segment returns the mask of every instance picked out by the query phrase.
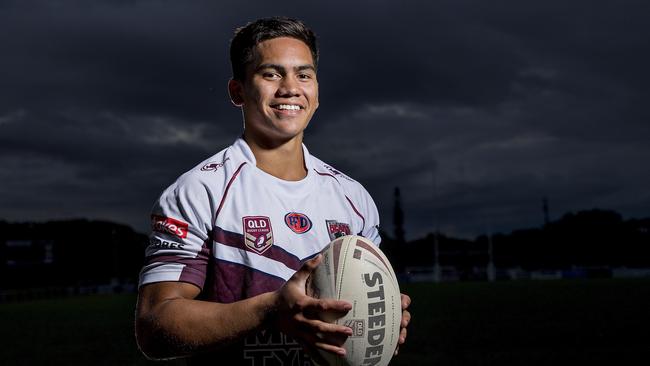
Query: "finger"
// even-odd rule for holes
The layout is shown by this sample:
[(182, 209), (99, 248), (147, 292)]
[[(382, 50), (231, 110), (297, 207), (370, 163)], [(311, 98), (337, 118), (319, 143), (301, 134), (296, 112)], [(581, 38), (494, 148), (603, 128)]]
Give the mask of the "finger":
[(405, 294), (401, 294), (401, 305), (402, 309), (406, 309), (410, 306), (411, 302), (411, 298), (407, 295)]
[(332, 335), (338, 335), (347, 337), (352, 335), (352, 329), (348, 327), (342, 325), (338, 325), (333, 323), (328, 323), (320, 320), (304, 318), (303, 323), (308, 326), (310, 331), (314, 333), (318, 333)]
[[(395, 356), (399, 354), (399, 351), (400, 345), (404, 344), (406, 340), (407, 334), (407, 330), (406, 325), (408, 325), (408, 321), (410, 321), (410, 314), (406, 309), (403, 313), (402, 324), (402, 326), (400, 330), (400, 335), (398, 341), (394, 354)], [(408, 318), (409, 319), (405, 321), (404, 315), (405, 313)]]
[[(322, 338), (315, 335), (315, 333), (302, 333), (302, 340), (303, 348), (309, 349), (320, 356), (319, 350), (323, 351), (339, 356), (345, 356), (347, 352), (345, 348), (327, 342)], [(322, 362), (319, 364), (327, 365), (327, 362)]]
[(345, 348), (327, 343), (325, 342), (316, 342), (315, 345), (318, 349), (340, 356), (345, 356), (347, 352)]
[(399, 325), (403, 328), (407, 327), (411, 320), (411, 313), (406, 310), (405, 309), (402, 313), (401, 324)]
[(352, 335), (352, 329), (345, 326), (327, 322), (317, 319), (307, 318), (303, 313), (297, 313), (292, 317), (296, 324), (295, 328), (302, 332), (312, 335), (318, 333), (330, 336), (340, 336), (347, 337)]
[(304, 262), (301, 269), (305, 268), (311, 272), (316, 269), (321, 262), (323, 257), (324, 256), (320, 253), (311, 259)]
[(401, 328), (400, 333), (399, 339), (398, 341), (398, 345), (401, 345), (405, 343), (407, 335), (407, 328)]
[(320, 253), (313, 258), (304, 262), (301, 267), (293, 276), (294, 279), (303, 280), (305, 281), (318, 266), (322, 259), (323, 255)]
[(340, 345), (333, 344), (326, 341), (321, 337), (314, 334), (318, 333), (310, 334), (306, 339), (310, 345), (313, 345), (316, 349), (330, 353), (340, 356), (345, 356), (347, 352), (345, 348)]
[(323, 357), (319, 352), (317, 348), (312, 345), (302, 342), (302, 346), (305, 351), (314, 362), (315, 364), (324, 366), (329, 364)]
[(302, 307), (303, 311), (307, 311), (324, 312), (328, 311), (343, 312), (345, 313), (352, 309), (352, 304), (346, 301), (330, 299), (320, 299), (310, 297), (299, 300), (299, 305)]
[(323, 333), (317, 335), (324, 341), (322, 342), (339, 347), (343, 347), (343, 346), (349, 337), (349, 335), (344, 335), (336, 333), (334, 334)]
[(329, 299), (322, 299), (313, 305), (317, 306), (316, 307), (318, 312), (323, 313), (328, 313), (328, 315), (332, 315), (336, 318), (340, 318), (349, 312), (352, 308), (352, 304), (346, 301), (337, 300)]
[(342, 301), (330, 299), (324, 299), (306, 298), (301, 300), (297, 303), (300, 309), (307, 317), (315, 319), (319, 318), (331, 322), (332, 322), (348, 313), (352, 308), (352, 304), (345, 301)]

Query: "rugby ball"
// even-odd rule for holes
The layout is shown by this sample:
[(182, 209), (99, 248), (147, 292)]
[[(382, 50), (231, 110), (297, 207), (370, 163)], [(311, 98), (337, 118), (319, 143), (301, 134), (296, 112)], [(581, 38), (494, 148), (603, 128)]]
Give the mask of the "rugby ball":
[(391, 359), (398, 343), (402, 310), (399, 286), (392, 266), (380, 249), (371, 241), (359, 236), (349, 235), (335, 239), (322, 251), (323, 259), (311, 276), (308, 289), (314, 297), (342, 300), (352, 303), (352, 308), (344, 317), (336, 319), (330, 314), (322, 314), (321, 319), (350, 327), (353, 333), (342, 346), (346, 349), (346, 356), (342, 357), (322, 351), (321, 354), (331, 366), (346, 366), (369, 365), (386, 366)]

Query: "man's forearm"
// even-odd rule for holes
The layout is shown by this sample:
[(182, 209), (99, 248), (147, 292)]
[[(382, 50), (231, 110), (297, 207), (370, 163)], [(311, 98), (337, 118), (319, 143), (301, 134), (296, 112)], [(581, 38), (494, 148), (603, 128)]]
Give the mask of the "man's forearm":
[(148, 357), (156, 359), (178, 357), (218, 348), (239, 340), (265, 325), (276, 309), (277, 299), (277, 293), (266, 293), (248, 299), (228, 304), (216, 303), (183, 298), (173, 298), (164, 300), (150, 307), (145, 304), (138, 304), (138, 316), (136, 322), (136, 332), (140, 348)]

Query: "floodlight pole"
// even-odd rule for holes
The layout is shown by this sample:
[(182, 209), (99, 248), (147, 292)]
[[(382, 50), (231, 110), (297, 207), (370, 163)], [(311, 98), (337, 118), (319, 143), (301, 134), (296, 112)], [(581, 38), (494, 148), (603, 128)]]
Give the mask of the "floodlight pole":
[(488, 243), (488, 257), (489, 259), (487, 267), (487, 278), (489, 282), (494, 282), (496, 279), (496, 269), (494, 264), (493, 253), (493, 247), (492, 236), (491, 231), (488, 231), (488, 237), (487, 235)]
[(439, 251), (438, 232), (437, 227), (434, 233), (434, 255), (435, 259), (434, 264), (434, 282), (439, 283), (437, 282), (441, 282), (441, 271), (439, 259)]
[(433, 211), (434, 231), (433, 238), (434, 250), (434, 254), (433, 279), (436, 284), (442, 281), (441, 271), (439, 257), (439, 243), (438, 239), (439, 233), (438, 226), (437, 213), (435, 208), (436, 200), (437, 187), (435, 170), (436, 168), (435, 159), (433, 159), (433, 155), (431, 155), (432, 159), (431, 169), (432, 179), (432, 205)]

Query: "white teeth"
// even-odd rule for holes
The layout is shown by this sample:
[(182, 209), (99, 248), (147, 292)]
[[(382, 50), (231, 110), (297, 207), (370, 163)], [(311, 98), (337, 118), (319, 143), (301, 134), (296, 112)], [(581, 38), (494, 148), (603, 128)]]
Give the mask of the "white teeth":
[(301, 106), (295, 105), (281, 104), (276, 107), (278, 109), (295, 110), (299, 110)]

